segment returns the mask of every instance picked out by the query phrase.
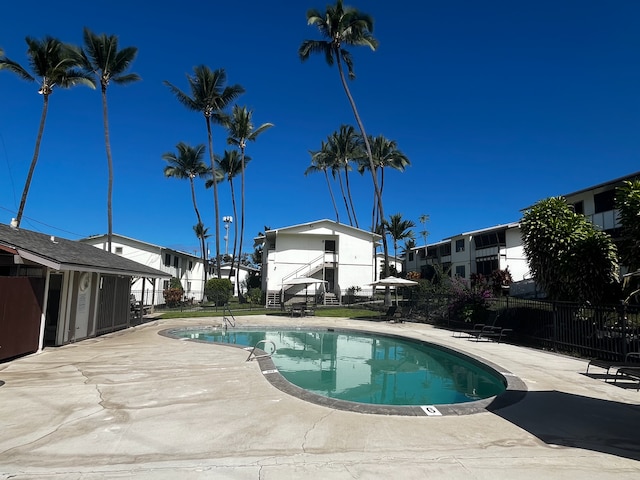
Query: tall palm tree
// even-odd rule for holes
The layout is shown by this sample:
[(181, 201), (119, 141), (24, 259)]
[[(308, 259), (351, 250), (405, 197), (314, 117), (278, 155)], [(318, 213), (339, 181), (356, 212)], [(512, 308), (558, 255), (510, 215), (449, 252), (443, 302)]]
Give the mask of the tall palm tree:
[[(363, 13), (352, 7), (343, 7), (343, 0), (337, 0), (335, 6), (328, 5), (324, 13), (316, 9), (310, 9), (306, 14), (308, 24), (317, 26), (324, 40), (305, 40), (299, 48), (298, 53), (301, 60), (306, 61), (312, 53), (324, 55), (326, 61), (329, 66), (333, 66), (334, 62), (337, 64), (340, 80), (351, 107), (362, 136), (369, 161), (376, 200), (383, 219), (384, 217), (382, 200), (375, 172), (371, 150), (367, 135), (345, 77), (343, 63), (347, 68), (349, 78), (354, 80), (353, 60), (346, 46), (366, 46), (375, 51), (379, 43), (373, 36), (373, 18), (367, 14)], [(385, 258), (388, 254), (386, 246), (386, 238), (383, 234), (383, 245), (385, 249)]]
[[(371, 149), (363, 123), (360, 117), (354, 100), (348, 87), (344, 73), (343, 61), (347, 68), (349, 78), (354, 80), (353, 60), (350, 53), (344, 46), (367, 46), (375, 51), (379, 42), (372, 36), (373, 28), (373, 18), (351, 7), (343, 7), (343, 0), (337, 0), (335, 6), (328, 6), (324, 14), (316, 9), (310, 9), (307, 13), (307, 24), (317, 26), (324, 40), (305, 40), (299, 48), (298, 53), (301, 60), (306, 61), (313, 52), (323, 55), (329, 67), (336, 63), (342, 85), (361, 133), (369, 161), (376, 201), (381, 218), (385, 218), (382, 199), (376, 176)], [(385, 275), (388, 275), (388, 248), (386, 236), (383, 231), (382, 239), (385, 262)], [(391, 305), (390, 288), (385, 288), (385, 305)], [(376, 227), (372, 225), (372, 231), (377, 231)]]
[[(245, 153), (247, 142), (256, 140), (259, 135), (273, 126), (271, 123), (264, 123), (255, 129), (252, 120), (253, 111), (235, 104), (226, 124), (228, 131), (227, 143), (238, 147), (241, 155), (241, 222), (239, 247), (240, 257), (242, 253), (243, 239), (245, 223)], [(238, 259), (238, 266), (237, 273), (239, 276), (239, 268), (240, 264)]]
[[(383, 197), (385, 178), (384, 173), (386, 168), (391, 168), (403, 172), (410, 162), (407, 156), (398, 149), (397, 142), (393, 140), (389, 140), (382, 135), (375, 137), (369, 137), (369, 141), (372, 151), (375, 174), (376, 178), (380, 177), (380, 193)], [(370, 164), (366, 158), (359, 160), (358, 170), (361, 174), (370, 169)], [(374, 207), (372, 215), (372, 219), (373, 225), (377, 225), (380, 217), (382, 219), (374, 201)]]
[(322, 150), (327, 146), (323, 140), (321, 150), (316, 152), (312, 151), (309, 151), (311, 158), (311, 165), (305, 170), (304, 175), (306, 176), (312, 173), (323, 172), (326, 180), (330, 196), (336, 217), (336, 223), (340, 223), (338, 210), (332, 189), (328, 173), (330, 166), (326, 159), (322, 154)]
[(54, 92), (54, 87), (67, 88), (80, 84), (95, 88), (95, 83), (91, 77), (80, 68), (82, 64), (82, 55), (79, 48), (62, 42), (55, 38), (48, 36), (41, 40), (26, 37), (26, 42), (28, 46), (27, 53), (33, 75), (16, 62), (9, 59), (2, 55), (0, 59), (0, 70), (5, 69), (11, 71), (27, 81), (39, 81), (38, 93), (43, 96), (43, 107), (34, 152), (25, 184), (16, 218), (16, 226), (20, 226), (30, 186), (37, 162), (48, 109), (49, 97)]
[[(176, 145), (177, 153), (169, 152), (163, 154), (162, 157), (168, 164), (164, 169), (164, 176), (170, 178), (185, 179), (189, 179), (193, 206), (197, 217), (198, 225), (203, 225), (200, 213), (197, 206), (194, 179), (198, 177), (203, 179), (209, 174), (209, 169), (202, 159), (204, 154), (205, 146), (201, 144), (193, 147), (183, 142), (180, 142)], [(204, 238), (201, 238), (201, 246), (202, 252), (205, 252)], [(207, 278), (207, 270), (205, 261), (204, 283), (206, 284)]]
[(415, 226), (414, 222), (410, 220), (403, 220), (401, 213), (390, 215), (390, 220), (383, 220), (386, 230), (393, 240), (394, 248), (394, 256), (397, 257), (397, 250), (398, 242), (401, 240), (414, 238), (414, 232), (410, 229)]
[(351, 192), (348, 172), (351, 170), (351, 161), (355, 161), (356, 163), (362, 159), (364, 155), (360, 145), (359, 136), (352, 126), (345, 125), (341, 125), (339, 131), (333, 133), (330, 138), (330, 144), (334, 147), (335, 158), (336, 162), (344, 172), (348, 198), (351, 210), (356, 227), (359, 228), (356, 213), (353, 202), (353, 198)]
[[(241, 162), (240, 153), (236, 150), (225, 150), (224, 156), (221, 158), (216, 158), (217, 169), (221, 172), (223, 172), (230, 186), (233, 210), (233, 215), (236, 220), (234, 223), (234, 236), (232, 262), (236, 259), (238, 232), (238, 218), (236, 205), (234, 185), (233, 180), (237, 175), (241, 173)], [(245, 166), (251, 159), (250, 157), (246, 156), (245, 159)], [(229, 272), (229, 278), (230, 280), (233, 269), (232, 267)], [(210, 179), (207, 183), (212, 182)]]
[(203, 263), (204, 275), (204, 282), (202, 292), (202, 301), (204, 302), (205, 298), (205, 294), (207, 279), (208, 267), (207, 256), (207, 252), (205, 248), (206, 239), (211, 236), (208, 232), (208, 228), (205, 228), (203, 224), (200, 221), (197, 225), (193, 226), (194, 232), (197, 237), (200, 241), (202, 246), (202, 250), (201, 251)]
[(131, 65), (137, 54), (137, 47), (128, 47), (118, 50), (118, 37), (114, 35), (109, 36), (105, 34), (97, 35), (84, 27), (84, 54), (86, 61), (85, 69), (92, 75), (97, 76), (100, 82), (102, 96), (103, 118), (106, 154), (108, 165), (108, 198), (107, 202), (108, 232), (107, 237), (108, 249), (111, 253), (111, 248), (113, 228), (112, 203), (113, 179), (113, 164), (109, 132), (107, 97), (107, 88), (112, 80), (115, 84), (126, 84), (141, 80), (140, 76), (135, 73), (124, 73)]
[(429, 234), (425, 227), (427, 222), (430, 220), (430, 216), (427, 214), (421, 214), (418, 219), (419, 221), (422, 225), (423, 230), (420, 231), (420, 234), (423, 238), (423, 240), (426, 247), (427, 239), (427, 238)]
[(342, 197), (350, 226), (353, 226), (353, 221), (350, 207), (347, 198), (342, 180), (342, 167), (336, 147), (335, 143), (332, 138), (332, 136), (329, 136), (326, 142), (322, 141), (320, 150), (311, 153), (313, 163), (326, 165), (326, 168), (331, 169), (331, 175), (334, 180), (337, 178)]
[[(214, 71), (204, 65), (194, 67), (194, 76), (187, 75), (191, 96), (167, 81), (163, 82), (182, 104), (191, 110), (201, 112), (204, 116), (207, 130), (211, 172), (215, 172), (215, 161), (211, 123), (225, 124), (226, 118), (224, 111), (245, 90), (239, 85), (225, 86), (227, 79), (225, 69), (218, 69)], [(221, 279), (220, 264), (220, 219), (217, 184), (215, 180), (212, 184), (213, 189), (215, 217), (216, 255), (216, 276)]]

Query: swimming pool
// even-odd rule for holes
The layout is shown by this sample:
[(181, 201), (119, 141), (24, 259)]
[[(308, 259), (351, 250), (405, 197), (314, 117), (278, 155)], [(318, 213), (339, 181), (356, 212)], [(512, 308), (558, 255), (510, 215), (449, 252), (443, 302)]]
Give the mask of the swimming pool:
[(505, 392), (508, 382), (504, 374), (476, 359), (445, 347), (403, 337), (349, 330), (310, 328), (290, 328), (225, 330), (208, 327), (173, 329), (163, 333), (175, 338), (248, 347), (256, 345), (270, 353), (274, 344), (276, 349), (270, 358), (264, 357), (260, 359), (262, 371), (272, 384), (283, 390), (314, 402), (342, 408), (380, 413), (422, 414), (441, 413), (443, 406), (460, 410), (462, 404), (474, 405), (483, 400), (491, 399)]

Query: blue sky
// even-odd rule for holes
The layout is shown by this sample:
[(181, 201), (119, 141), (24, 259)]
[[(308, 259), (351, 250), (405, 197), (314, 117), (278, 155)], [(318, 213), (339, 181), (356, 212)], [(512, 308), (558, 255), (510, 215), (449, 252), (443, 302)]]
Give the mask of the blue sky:
[[(517, 1), (355, 1), (345, 3), (373, 15), (379, 50), (353, 49), (357, 79), (349, 84), (368, 133), (393, 139), (412, 162), (405, 173), (390, 172), (386, 175), (384, 206), (386, 214), (400, 213), (417, 224), (420, 214), (429, 214), (430, 243), (463, 232), (519, 220), (520, 210), (547, 196), (565, 194), (639, 170), (640, 150), (640, 2), (626, 1), (557, 0)], [(186, 75), (198, 64), (225, 69), (230, 84), (241, 84), (247, 91), (236, 102), (253, 110), (255, 124), (270, 122), (276, 124), (246, 150), (253, 159), (246, 170), (247, 208), (245, 246), (266, 225), (275, 228), (334, 216), (323, 175), (304, 176), (313, 149), (342, 124), (355, 124), (335, 67), (330, 68), (320, 56), (301, 63), (296, 52), (302, 40), (320, 38), (316, 28), (306, 25), (307, 8), (325, 9), (328, 0), (301, 0), (224, 2), (183, 0), (178, 4), (149, 6), (147, 1), (67, 2), (52, 3), (38, 0), (6, 6), (0, 45), (8, 57), (27, 66), (25, 37), (51, 35), (80, 46), (83, 27), (119, 36), (121, 46), (136, 46), (140, 50), (132, 68), (144, 80), (127, 86), (112, 85), (108, 92), (111, 138), (114, 162), (114, 232), (153, 243), (195, 252), (199, 246), (191, 228), (196, 222), (187, 181), (164, 178), (162, 154), (174, 150), (177, 142), (207, 143), (203, 116), (185, 109), (162, 83), (165, 79), (187, 91)], [(106, 204), (107, 170), (99, 90), (78, 87), (53, 92), (39, 158), (21, 227), (73, 239), (107, 232)], [(0, 221), (8, 223), (16, 212), (34, 147), (42, 103), (36, 87), (3, 70), (0, 74)], [(371, 178), (352, 172), (351, 179), (360, 225), (369, 228), (372, 196)], [(198, 184), (197, 197), (204, 223), (214, 232), (213, 193)], [(233, 215), (227, 181), (220, 187), (220, 215)], [(214, 127), (214, 151), (220, 155), (228, 147), (224, 130)]]

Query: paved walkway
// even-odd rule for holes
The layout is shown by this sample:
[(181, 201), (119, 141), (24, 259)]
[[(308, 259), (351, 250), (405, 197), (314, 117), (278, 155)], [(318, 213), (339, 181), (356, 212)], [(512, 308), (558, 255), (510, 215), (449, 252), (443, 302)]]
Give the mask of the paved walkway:
[(389, 333), (398, 333), (454, 347), (486, 359), (521, 377), (529, 391), (519, 403), (494, 411), (461, 416), (423, 417), (386, 416), (341, 411), (302, 401), (275, 388), (263, 377), (257, 362), (245, 362), (246, 352), (239, 349), (177, 340), (157, 335), (160, 330), (176, 326), (218, 323), (218, 319), (158, 320), (125, 331), (46, 351), (0, 365), (0, 424), (0, 478), (23, 479), (222, 479), (451, 479), (640, 479), (640, 394), (633, 388), (622, 388), (585, 375), (585, 361), (514, 346), (453, 338), (450, 333), (424, 324), (395, 324), (339, 319), (255, 316), (238, 318), (238, 325), (316, 325), (365, 329)]

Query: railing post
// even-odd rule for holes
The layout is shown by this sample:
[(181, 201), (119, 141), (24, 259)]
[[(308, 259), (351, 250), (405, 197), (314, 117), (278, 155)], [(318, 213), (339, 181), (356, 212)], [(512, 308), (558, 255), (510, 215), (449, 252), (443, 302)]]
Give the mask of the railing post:
[(558, 327), (557, 314), (557, 304), (554, 300), (554, 302), (552, 302), (552, 310), (553, 328), (552, 347), (553, 351), (557, 351), (557, 331)]
[(619, 310), (619, 322), (617, 322), (621, 325), (621, 329), (622, 351), (623, 359), (625, 359), (628, 352), (627, 337), (627, 306), (626, 302), (622, 301), (621, 307)]

